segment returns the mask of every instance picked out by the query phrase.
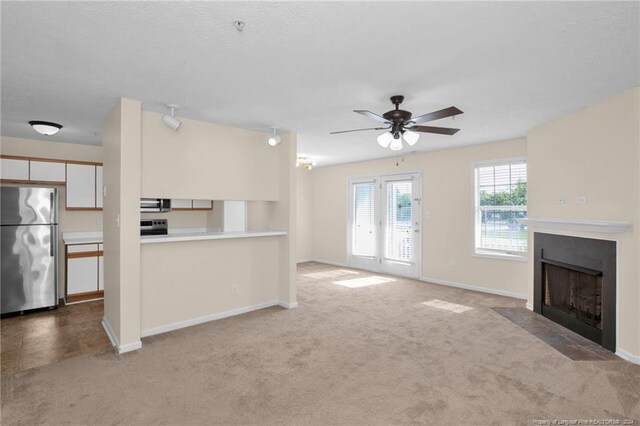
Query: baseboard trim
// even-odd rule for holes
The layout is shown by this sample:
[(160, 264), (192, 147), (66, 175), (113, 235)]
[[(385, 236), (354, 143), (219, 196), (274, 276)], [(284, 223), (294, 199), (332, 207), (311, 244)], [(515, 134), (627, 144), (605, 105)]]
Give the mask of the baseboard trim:
[(425, 277), (421, 277), (420, 281), (441, 285), (485, 293), (502, 296), (513, 298), (527, 300), (527, 295), (519, 293), (512, 292), (489, 288), (466, 284), (456, 282), (437, 279)]
[(139, 339), (137, 342), (133, 342), (125, 345), (122, 345), (118, 347), (118, 353), (121, 354), (137, 350), (142, 348), (142, 343)]
[(345, 263), (343, 263), (325, 260), (319, 259), (311, 259), (310, 261), (318, 263), (321, 263), (333, 266), (344, 267), (350, 267)]
[(619, 348), (617, 348), (615, 354), (620, 357), (626, 360), (635, 364), (640, 364), (640, 355), (636, 355)]
[(108, 337), (112, 344), (116, 349), (119, 354), (130, 352), (136, 350), (141, 349), (142, 343), (139, 339), (138, 341), (123, 345), (121, 345), (115, 333), (109, 323), (105, 316), (104, 318), (103, 316), (102, 325)]
[(533, 305), (528, 302), (527, 301), (526, 305), (525, 305), (528, 310), (533, 311)]
[(111, 342), (112, 346), (116, 347), (117, 348), (119, 347), (119, 343), (118, 339), (115, 334), (106, 317), (103, 317), (102, 324), (104, 330), (108, 337)]
[(274, 306), (283, 306), (280, 301), (270, 301), (254, 305), (242, 307), (207, 315), (187, 320), (181, 321), (147, 329), (141, 331), (141, 337), (145, 337), (168, 332), (196, 325), (203, 323), (221, 319), (254, 311)]
[(312, 259), (300, 259), (302, 260), (297, 260), (296, 263), (297, 264), (311, 262), (314, 260)]
[(298, 303), (297, 302), (289, 303), (283, 301), (279, 301), (278, 304), (280, 306), (287, 309), (293, 309), (298, 307)]

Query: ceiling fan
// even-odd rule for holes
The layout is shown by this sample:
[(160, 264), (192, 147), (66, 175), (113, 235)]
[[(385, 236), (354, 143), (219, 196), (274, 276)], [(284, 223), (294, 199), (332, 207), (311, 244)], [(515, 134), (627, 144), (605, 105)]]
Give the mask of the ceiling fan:
[(389, 148), (395, 151), (401, 150), (403, 146), (402, 141), (405, 141), (408, 145), (412, 146), (417, 142), (419, 135), (417, 132), (447, 135), (453, 135), (461, 129), (429, 126), (422, 126), (420, 124), (461, 114), (464, 112), (454, 106), (450, 107), (416, 117), (412, 117), (412, 113), (398, 108), (403, 101), (405, 96), (397, 95), (390, 98), (391, 102), (395, 105), (395, 108), (381, 115), (376, 114), (367, 110), (355, 110), (353, 111), (382, 123), (389, 127), (376, 127), (332, 132), (329, 134), (338, 134), (352, 132), (371, 130), (389, 130), (377, 137), (378, 143), (384, 148)]

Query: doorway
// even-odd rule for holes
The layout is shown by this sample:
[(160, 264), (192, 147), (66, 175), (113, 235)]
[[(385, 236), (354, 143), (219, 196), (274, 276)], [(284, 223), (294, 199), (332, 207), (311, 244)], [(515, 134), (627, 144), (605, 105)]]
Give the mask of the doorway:
[(349, 180), (348, 260), (348, 266), (414, 278), (420, 277), (421, 254), (421, 176), (418, 172), (409, 174), (387, 175), (363, 178), (353, 178)]

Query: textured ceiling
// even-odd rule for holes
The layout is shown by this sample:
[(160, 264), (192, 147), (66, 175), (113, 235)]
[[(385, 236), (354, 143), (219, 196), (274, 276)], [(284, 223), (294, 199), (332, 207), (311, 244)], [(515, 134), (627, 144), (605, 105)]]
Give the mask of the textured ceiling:
[[(39, 137), (25, 122), (35, 119), (58, 122), (66, 127), (51, 140), (100, 145), (102, 120), (119, 96), (142, 100), (144, 109), (161, 112), (166, 102), (182, 105), (177, 115), (268, 132), (271, 125), (298, 132), (299, 150), (324, 165), (391, 156), (391, 151), (380, 148), (375, 141), (378, 132), (329, 136), (330, 131), (366, 127), (376, 123), (354, 113), (352, 109), (367, 109), (379, 113), (392, 109), (387, 97), (398, 93), (406, 96), (403, 107), (418, 115), (455, 104), (466, 113), (461, 116), (432, 123), (462, 128), (456, 136), (424, 135), (413, 149), (423, 151), (520, 137), (533, 127), (639, 84), (639, 34), (640, 10), (638, 2), (445, 2), (97, 2), (1, 2), (2, 135), (32, 138)], [(246, 21), (246, 29), (239, 34), (232, 25), (234, 18)]]

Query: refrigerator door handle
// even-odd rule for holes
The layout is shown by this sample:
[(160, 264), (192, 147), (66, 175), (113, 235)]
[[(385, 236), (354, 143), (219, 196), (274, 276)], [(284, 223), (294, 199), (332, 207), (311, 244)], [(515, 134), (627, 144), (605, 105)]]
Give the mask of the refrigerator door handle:
[(53, 257), (54, 257), (54, 237), (56, 229), (55, 225), (50, 225), (50, 232), (51, 230), (50, 239), (50, 256)]
[(49, 193), (50, 197), (50, 223), (52, 223), (57, 219), (53, 216), (55, 215), (54, 206), (54, 193), (53, 191)]

